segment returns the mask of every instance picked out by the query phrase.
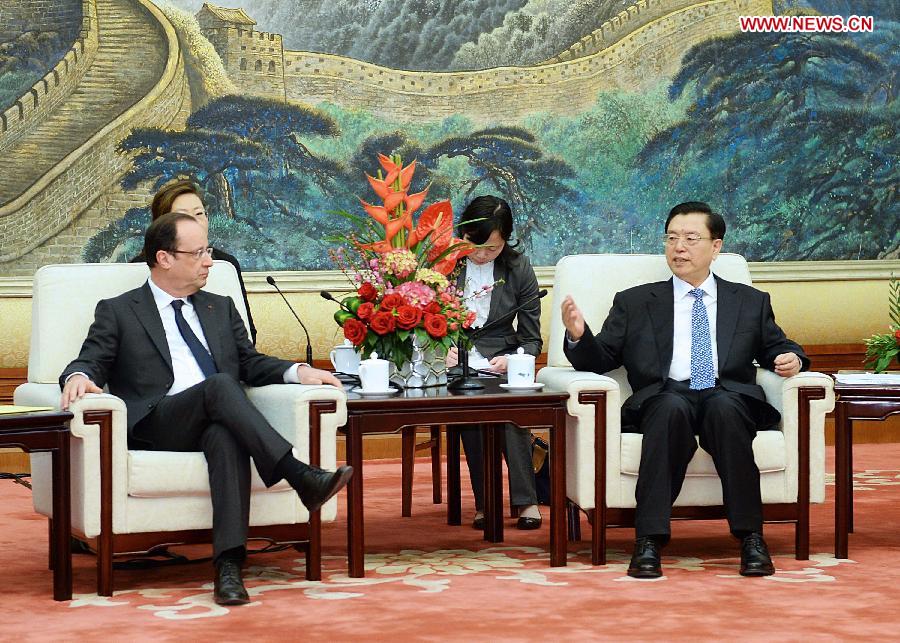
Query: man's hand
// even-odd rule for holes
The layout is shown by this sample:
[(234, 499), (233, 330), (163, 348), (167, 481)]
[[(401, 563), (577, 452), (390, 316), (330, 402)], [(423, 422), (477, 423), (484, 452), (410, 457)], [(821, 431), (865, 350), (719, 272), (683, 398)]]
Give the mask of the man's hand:
[(802, 365), (800, 358), (792, 352), (779, 354), (774, 360), (774, 372), (780, 376), (787, 378), (796, 375), (800, 372)]
[(67, 410), (71, 403), (81, 398), (87, 393), (102, 393), (102, 389), (98, 387), (95, 383), (83, 374), (73, 374), (66, 382), (62, 392), (60, 404), (63, 410)]
[(584, 333), (585, 325), (584, 317), (582, 313), (575, 303), (571, 295), (567, 295), (561, 305), (562, 316), (562, 320), (566, 328), (569, 339), (576, 341), (580, 340)]
[(328, 371), (314, 368), (304, 365), (298, 365), (297, 374), (301, 384), (325, 384), (334, 386), (338, 388), (343, 388), (341, 381), (332, 373)]
[(456, 366), (459, 362), (459, 352), (457, 346), (451, 346), (448, 351), (445, 359), (447, 367), (450, 368)]
[(500, 373), (505, 373), (508, 369), (508, 359), (504, 356), (496, 356), (490, 360), (490, 370)]

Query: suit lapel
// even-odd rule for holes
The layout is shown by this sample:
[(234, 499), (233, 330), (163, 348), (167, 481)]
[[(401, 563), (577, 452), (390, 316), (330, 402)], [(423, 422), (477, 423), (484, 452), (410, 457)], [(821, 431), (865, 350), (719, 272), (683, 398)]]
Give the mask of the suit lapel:
[(674, 325), (673, 282), (670, 280), (657, 284), (650, 292), (647, 303), (647, 311), (654, 329), (661, 376), (663, 380), (667, 379), (672, 360)]
[[(499, 291), (494, 288), (491, 292), (491, 298), (488, 317), (488, 320), (496, 319), (500, 308), (500, 300), (508, 290), (502, 287)], [(500, 261), (495, 260), (493, 267), (493, 279), (495, 284), (501, 278), (505, 279), (504, 285), (508, 282), (508, 278), (504, 274), (505, 270)]]
[(173, 371), (171, 356), (162, 321), (151, 290), (147, 282), (143, 287), (136, 291), (132, 299), (131, 306), (138, 321), (143, 327), (168, 366)]
[(217, 358), (221, 353), (221, 337), (218, 331), (219, 327), (217, 315), (218, 310), (216, 304), (203, 291), (199, 291), (190, 297), (200, 322), (206, 340), (212, 356), (217, 365), (221, 362)]
[(716, 276), (717, 290), (717, 309), (716, 332), (719, 372), (721, 373), (726, 363), (740, 311), (742, 302), (737, 295), (735, 284), (722, 279)]

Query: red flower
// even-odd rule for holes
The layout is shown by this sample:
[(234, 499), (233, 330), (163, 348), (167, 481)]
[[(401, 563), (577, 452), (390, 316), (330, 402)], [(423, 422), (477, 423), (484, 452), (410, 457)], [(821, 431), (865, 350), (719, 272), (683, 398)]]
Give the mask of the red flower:
[(365, 339), (367, 333), (367, 329), (364, 323), (354, 318), (350, 318), (344, 322), (343, 328), (345, 337), (349, 340), (356, 346), (362, 344)]
[(436, 314), (441, 312), (441, 306), (435, 301), (431, 301), (425, 309), (425, 313)]
[(408, 330), (416, 327), (422, 318), (422, 311), (414, 306), (406, 305), (402, 305), (397, 308), (397, 324), (401, 329)]
[(364, 321), (369, 321), (375, 311), (374, 304), (370, 302), (363, 302), (358, 308), (356, 313), (359, 318)]
[(463, 324), (463, 327), (468, 329), (472, 324), (475, 320), (477, 314), (473, 311), (469, 311), (466, 316), (466, 318)]
[(361, 299), (366, 302), (370, 302), (375, 300), (378, 294), (376, 288), (372, 284), (368, 282), (364, 282), (358, 289), (358, 294)]
[(900, 329), (898, 329), (894, 334), (896, 343), (899, 344), (900, 344)]
[(396, 326), (395, 318), (391, 312), (379, 311), (373, 315), (369, 326), (379, 335), (385, 335), (395, 330)]
[(389, 311), (406, 304), (405, 299), (400, 295), (396, 293), (390, 293), (383, 298), (380, 306), (380, 310), (385, 311)]
[(446, 336), (448, 328), (446, 319), (443, 315), (435, 314), (425, 314), (424, 327), (428, 334), (435, 338), (442, 338)]

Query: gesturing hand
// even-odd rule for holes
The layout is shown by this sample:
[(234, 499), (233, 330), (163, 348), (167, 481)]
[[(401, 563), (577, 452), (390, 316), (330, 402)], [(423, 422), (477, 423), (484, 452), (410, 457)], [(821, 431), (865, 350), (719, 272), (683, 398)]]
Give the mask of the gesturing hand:
[(571, 295), (567, 295), (564, 299), (561, 306), (562, 320), (565, 326), (570, 339), (578, 342), (584, 333), (585, 325), (584, 317)]

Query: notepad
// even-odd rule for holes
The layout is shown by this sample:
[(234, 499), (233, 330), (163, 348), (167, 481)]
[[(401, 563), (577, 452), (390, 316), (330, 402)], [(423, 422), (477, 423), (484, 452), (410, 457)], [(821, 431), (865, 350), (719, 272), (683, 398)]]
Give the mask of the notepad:
[(893, 372), (891, 373), (839, 373), (835, 375), (835, 379), (839, 384), (862, 385), (879, 385), (900, 386), (900, 372)]
[(49, 411), (56, 410), (52, 407), (46, 406), (32, 406), (10, 405), (0, 405), (0, 415), (22, 414), (27, 413)]

